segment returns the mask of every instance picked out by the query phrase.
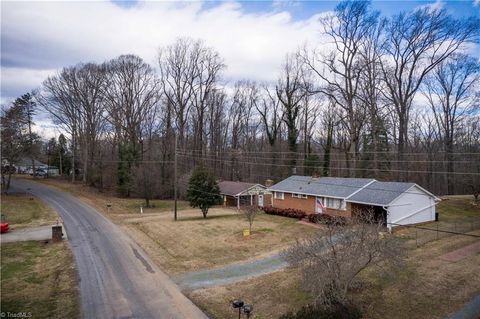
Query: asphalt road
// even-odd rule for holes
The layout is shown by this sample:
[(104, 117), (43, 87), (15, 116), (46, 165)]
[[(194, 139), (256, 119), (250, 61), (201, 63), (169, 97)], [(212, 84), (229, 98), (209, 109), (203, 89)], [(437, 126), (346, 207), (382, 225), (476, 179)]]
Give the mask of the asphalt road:
[(96, 210), (70, 195), (56, 189), (37, 183), (24, 180), (13, 180), (13, 188), (27, 190), (44, 201), (58, 212), (63, 220), (74, 256), (79, 277), (82, 318), (153, 318), (158, 319), (169, 318), (208, 318), (190, 300), (183, 295), (177, 285), (151, 261), (144, 251), (115, 225)]

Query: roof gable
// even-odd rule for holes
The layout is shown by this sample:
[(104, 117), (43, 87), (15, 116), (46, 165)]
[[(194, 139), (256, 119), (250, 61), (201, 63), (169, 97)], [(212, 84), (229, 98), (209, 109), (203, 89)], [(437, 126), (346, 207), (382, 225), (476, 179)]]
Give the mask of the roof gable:
[(218, 184), (220, 189), (220, 193), (224, 195), (234, 196), (246, 191), (255, 186), (260, 186), (258, 187), (266, 188), (262, 185), (253, 183), (238, 182), (230, 181), (219, 181)]

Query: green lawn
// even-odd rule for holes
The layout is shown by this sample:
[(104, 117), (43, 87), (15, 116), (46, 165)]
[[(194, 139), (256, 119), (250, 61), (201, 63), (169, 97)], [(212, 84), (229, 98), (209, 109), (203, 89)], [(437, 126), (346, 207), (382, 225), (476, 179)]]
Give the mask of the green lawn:
[(1, 213), (9, 224), (11, 228), (33, 227), (37, 226), (53, 224), (58, 218), (55, 212), (47, 206), (39, 199), (29, 194), (10, 194), (10, 195), (1, 195)]
[(474, 201), (473, 196), (448, 196), (437, 205), (437, 211), (440, 215), (440, 220), (447, 221), (480, 221), (480, 203), (475, 204)]
[(13, 313), (31, 313), (31, 318), (79, 318), (79, 304), (76, 277), (72, 256), (66, 242), (46, 244), (42, 242), (29, 241), (25, 242), (2, 244), (1, 249), (1, 311)]

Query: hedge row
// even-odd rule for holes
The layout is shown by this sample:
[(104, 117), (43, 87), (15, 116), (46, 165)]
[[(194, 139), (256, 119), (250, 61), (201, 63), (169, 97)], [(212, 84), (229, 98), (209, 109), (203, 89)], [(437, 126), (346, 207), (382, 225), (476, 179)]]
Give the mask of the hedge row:
[(275, 215), (293, 218), (302, 219), (308, 215), (304, 212), (304, 211), (296, 209), (290, 209), (292, 208), (286, 209), (279, 208), (273, 207), (263, 207), (263, 209), (266, 214)]
[(311, 214), (307, 216), (307, 217), (310, 222), (315, 223), (330, 225), (344, 225), (348, 222), (347, 221), (346, 217), (338, 216), (334, 216), (323, 214)]
[(346, 217), (338, 216), (332, 216), (325, 214), (308, 214), (301, 210), (289, 208), (287, 209), (272, 207), (263, 207), (263, 211), (267, 214), (287, 217), (300, 219), (307, 218), (309, 222), (330, 225), (345, 225), (347, 221)]

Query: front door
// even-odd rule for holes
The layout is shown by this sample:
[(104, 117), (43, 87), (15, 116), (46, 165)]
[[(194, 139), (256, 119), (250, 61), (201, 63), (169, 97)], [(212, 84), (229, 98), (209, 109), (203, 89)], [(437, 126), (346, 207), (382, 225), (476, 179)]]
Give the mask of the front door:
[(258, 196), (258, 205), (259, 207), (263, 207), (264, 203), (263, 204), (264, 199), (264, 195), (260, 194)]

